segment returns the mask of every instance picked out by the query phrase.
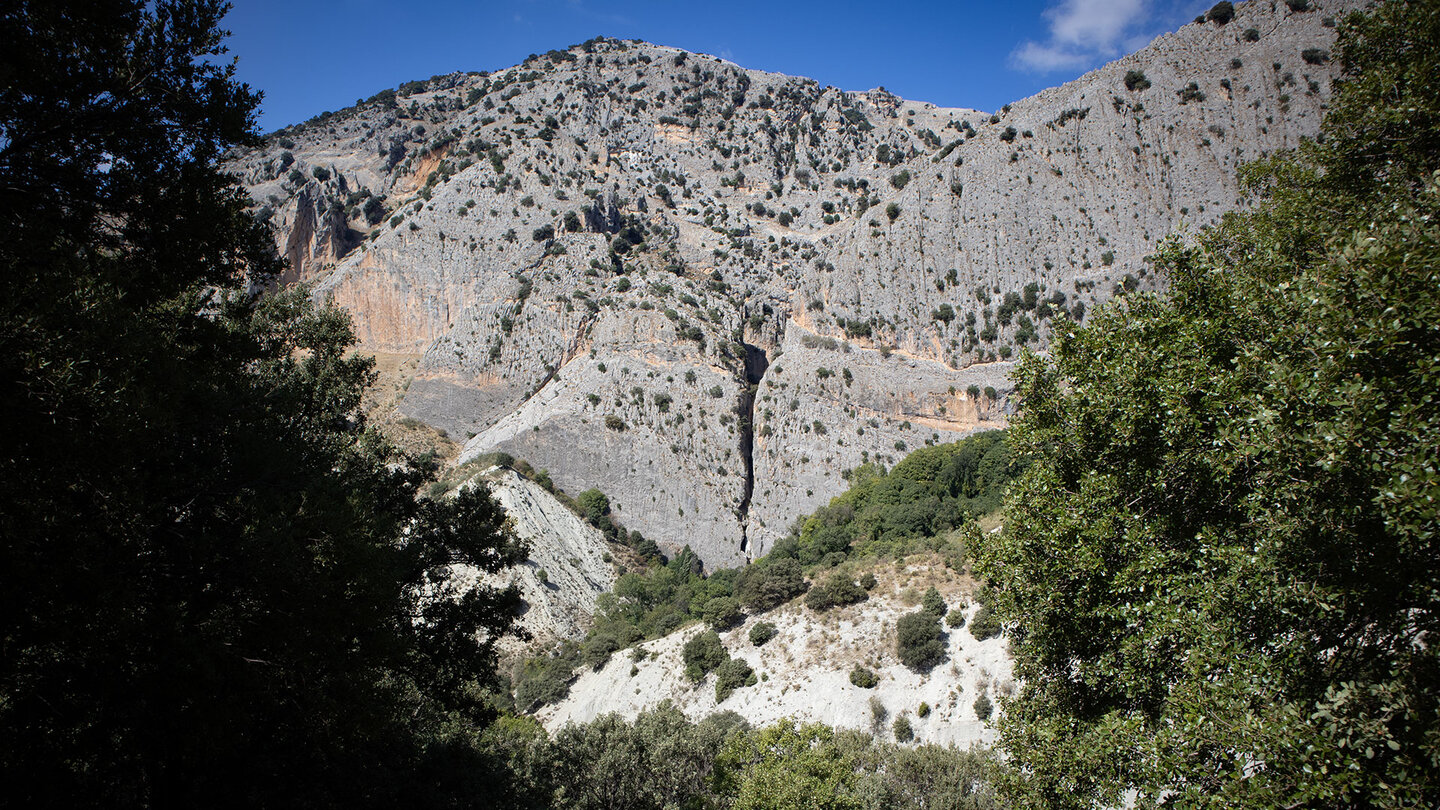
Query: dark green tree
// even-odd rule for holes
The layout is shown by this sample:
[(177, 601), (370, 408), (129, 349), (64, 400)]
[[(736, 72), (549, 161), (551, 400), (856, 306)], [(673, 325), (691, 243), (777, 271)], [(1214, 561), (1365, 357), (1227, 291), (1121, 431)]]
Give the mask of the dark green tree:
[(772, 609), (805, 592), (807, 588), (799, 562), (791, 558), (768, 556), (760, 561), (742, 570), (736, 582), (736, 595), (747, 607), (759, 611)]
[(1188, 249), (1171, 243), (1155, 260), (1171, 284), (1168, 294), (1136, 293), (1058, 339), (1051, 359), (1029, 358), (1018, 376), (1025, 410), (1011, 441), (1033, 464), (1010, 491), (1006, 532), (987, 536), (981, 558), (997, 613), (1013, 633), (1021, 689), (1001, 720), (1003, 743), (1017, 765), (1012, 786), (1023, 804), (1058, 807), (1114, 806), (1132, 788), (1140, 805), (1236, 807), (1433, 806), (1440, 802), (1440, 593), (1434, 560), (1440, 557), (1440, 225), (1440, 4), (1390, 3), (1340, 26), (1345, 78), (1319, 141), (1248, 170), (1264, 200)]
[(946, 658), (945, 648), (941, 641), (942, 633), (938, 617), (927, 611), (922, 610), (901, 616), (896, 624), (897, 638), (897, 654), (903, 664), (918, 672), (927, 672)]
[(0, 803), (21, 806), (311, 806), (428, 803), (445, 779), (420, 779), (429, 762), (451, 755), (484, 712), (480, 688), (494, 673), (494, 641), (512, 625), (519, 598), (514, 591), (446, 586), (449, 565), (465, 562), (491, 572), (524, 558), (497, 505), (480, 489), (440, 503), (415, 497), (431, 473), (367, 429), (359, 409), (372, 361), (346, 354), (352, 332), (340, 311), (314, 308), (304, 289), (257, 297), (280, 268), (266, 231), (247, 214), (249, 200), (217, 163), (228, 148), (250, 141), (257, 95), (235, 80), (218, 25), (226, 5), (212, 0), (18, 1), (0, 10), (0, 208), (10, 231), (0, 248), (0, 630)]
[(924, 611), (933, 615), (939, 618), (944, 617), (947, 611), (947, 607), (943, 598), (935, 587), (931, 586), (924, 594), (922, 598), (922, 607)]
[(722, 703), (733, 693), (735, 689), (754, 685), (757, 680), (752, 668), (743, 658), (729, 658), (716, 668), (715, 694), (717, 703)]
[(686, 675), (693, 681), (702, 681), (712, 671), (728, 660), (729, 656), (717, 633), (706, 630), (692, 637), (684, 646), (682, 652)]
[(714, 629), (718, 631), (726, 631), (740, 624), (744, 619), (744, 614), (737, 599), (731, 596), (722, 596), (713, 598), (706, 602), (702, 610), (702, 618)]
[(769, 622), (761, 622), (754, 624), (749, 633), (748, 637), (751, 643), (756, 646), (762, 646), (777, 635), (778, 631), (775, 625)]

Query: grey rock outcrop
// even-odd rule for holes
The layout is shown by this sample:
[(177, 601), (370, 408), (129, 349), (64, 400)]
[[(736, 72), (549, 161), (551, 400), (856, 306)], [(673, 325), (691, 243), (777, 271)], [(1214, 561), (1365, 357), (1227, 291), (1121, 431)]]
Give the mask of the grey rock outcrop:
[[(494, 468), (480, 475), (505, 511), (515, 535), (529, 543), (530, 556), (523, 564), (495, 575), (492, 584), (503, 585), (514, 582), (519, 586), (526, 607), (517, 624), (532, 636), (528, 643), (506, 637), (504, 646), (511, 649), (564, 639), (581, 640), (595, 611), (596, 596), (613, 588), (615, 575), (607, 556), (605, 541), (598, 531), (580, 519), (543, 488), (510, 470)], [(481, 575), (478, 569), (457, 565), (450, 573), (460, 583), (471, 582)]]
[(1163, 285), (1143, 261), (1168, 234), (1207, 226), (1241, 203), (1236, 167), (1316, 133), (1337, 67), (1320, 55), (1334, 45), (1329, 20), (1357, 3), (1327, 0), (1300, 14), (1268, 1), (1239, 4), (1231, 22), (1188, 25), (1132, 55), (992, 114), (907, 101), (882, 90), (848, 92), (667, 47), (603, 39), (540, 55), (506, 71), (436, 77), (277, 133), (259, 150), (235, 156), (233, 165), (277, 225), (277, 243), (322, 295), (351, 311), (364, 348), (423, 356), (400, 408), (467, 441), (463, 459), (497, 449), (525, 458), (571, 492), (596, 486), (608, 493), (621, 521), (671, 550), (690, 544), (711, 566), (738, 563), (768, 548), (794, 518), (844, 489), (844, 471), (867, 461), (891, 463), (913, 447), (1004, 424), (1011, 409), (1007, 359), (1048, 344), (1055, 329), (1121, 293)]

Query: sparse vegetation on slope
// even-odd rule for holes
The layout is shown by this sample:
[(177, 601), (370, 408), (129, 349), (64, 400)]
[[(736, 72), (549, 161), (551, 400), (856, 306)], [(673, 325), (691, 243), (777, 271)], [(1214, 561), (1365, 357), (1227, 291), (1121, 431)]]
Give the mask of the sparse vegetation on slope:
[[(519, 710), (530, 711), (565, 696), (571, 677), (559, 677), (565, 663), (599, 668), (614, 653), (640, 641), (663, 636), (699, 619), (723, 632), (744, 620), (743, 608), (761, 614), (804, 594), (806, 607), (818, 612), (863, 602), (876, 581), (873, 574), (859, 576), (834, 568), (848, 559), (898, 555), (922, 549), (940, 551), (955, 570), (963, 569), (963, 547), (949, 531), (975, 516), (994, 509), (1017, 468), (1010, 460), (1003, 431), (990, 431), (953, 444), (917, 449), (888, 472), (870, 465), (854, 472), (852, 488), (802, 523), (799, 533), (776, 545), (770, 554), (743, 569), (722, 569), (706, 575), (697, 556), (687, 548), (667, 562), (621, 575), (612, 592), (599, 597), (593, 626), (579, 647), (558, 647), (515, 669), (512, 684)], [(939, 662), (939, 619), (946, 614), (942, 598), (933, 591), (925, 594), (926, 615), (935, 621), (932, 646), (915, 641), (906, 663), (924, 670)], [(609, 527), (608, 499), (593, 489), (573, 501), (579, 512)], [(710, 667), (697, 664), (692, 676), (698, 680), (724, 660), (717, 658)], [(805, 580), (806, 564), (815, 582)]]

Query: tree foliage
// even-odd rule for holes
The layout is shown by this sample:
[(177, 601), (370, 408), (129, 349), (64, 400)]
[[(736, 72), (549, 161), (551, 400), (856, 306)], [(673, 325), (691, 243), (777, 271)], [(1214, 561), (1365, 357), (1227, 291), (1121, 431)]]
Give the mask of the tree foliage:
[(732, 795), (734, 810), (799, 810), (811, 808), (857, 809), (864, 806), (855, 792), (857, 779), (852, 756), (836, 742), (834, 731), (822, 725), (797, 726), (787, 719), (778, 724), (753, 735), (734, 738), (717, 760), (717, 781), (723, 794)]
[(767, 555), (741, 571), (735, 585), (736, 596), (749, 608), (760, 611), (772, 609), (805, 592), (807, 588), (800, 564), (792, 558), (780, 558)]
[(700, 723), (692, 723), (668, 702), (639, 715), (632, 725), (611, 714), (583, 726), (570, 726), (562, 730), (542, 754), (551, 790), (550, 801), (518, 806), (556, 806), (578, 810), (628, 808), (694, 808), (713, 806), (711, 781), (715, 762), (729, 740), (745, 732), (744, 722), (731, 713), (716, 714)]
[(1344, 81), (1319, 141), (1249, 169), (1249, 181), (1265, 198), (1253, 213), (1234, 217), (1190, 248), (1171, 242), (1155, 260), (1171, 283), (1167, 295), (1132, 295), (1057, 340), (1051, 359), (1028, 358), (1018, 374), (1025, 414), (1011, 432), (1017, 451), (1033, 462), (1009, 494), (1007, 532), (991, 537), (981, 557), (998, 615), (1013, 631), (1021, 689), (1001, 720), (1003, 743), (1018, 765), (1014, 787), (1024, 802), (1048, 806), (1115, 806), (1133, 788), (1139, 803), (1175, 806), (1432, 806), (1440, 802), (1440, 659), (1433, 641), (1440, 626), (1440, 594), (1435, 571), (1440, 475), (1440, 154), (1440, 8), (1433, 3), (1392, 3), (1341, 25)]
[(453, 563), (495, 572), (525, 556), (483, 487), (442, 502), (415, 498), (431, 471), (368, 430), (359, 409), (372, 361), (347, 355), (351, 327), (339, 310), (313, 307), (305, 290), (255, 296), (280, 269), (266, 231), (247, 214), (248, 199), (216, 165), (226, 148), (249, 140), (257, 96), (233, 78), (217, 24), (226, 7), (212, 0), (8, 3), (0, 15), (5, 80), (0, 92), (0, 200), (10, 232), (0, 248), (0, 538), (0, 778), (8, 800), (24, 806), (294, 806), (394, 804), (420, 773), (485, 714), (481, 686), (493, 676), (495, 640), (510, 627), (519, 604), (516, 591), (448, 584)]
[(752, 686), (758, 682), (752, 667), (742, 658), (730, 658), (716, 668), (715, 694), (717, 703), (723, 703), (737, 688)]
[(707, 675), (729, 659), (729, 654), (715, 631), (702, 631), (687, 641), (682, 650), (682, 658), (685, 665), (685, 673), (690, 680), (697, 682), (702, 681)]
[(550, 739), (534, 720), (505, 718), (488, 728), (479, 741), (497, 768), (469, 771), (473, 803), (485, 807), (650, 810), (718, 808), (778, 808), (844, 807), (883, 810), (902, 808), (943, 808), (947, 810), (987, 810), (996, 806), (993, 786), (999, 765), (991, 752), (921, 744), (904, 746), (884, 742), (859, 731), (837, 731), (818, 725), (798, 726), (788, 720), (770, 728), (752, 729), (734, 712), (720, 712), (694, 723), (670, 703), (664, 702), (627, 723), (614, 714), (562, 729)]
[(945, 659), (946, 654), (939, 619), (935, 614), (922, 610), (901, 616), (896, 623), (897, 637), (897, 655), (903, 664), (918, 672), (927, 672)]
[(915, 450), (888, 472), (867, 463), (851, 473), (851, 488), (799, 523), (799, 532), (778, 542), (769, 555), (772, 560), (795, 558), (805, 565), (815, 565), (836, 552), (841, 556), (875, 556), (902, 551), (912, 541), (929, 539), (963, 524), (966, 519), (998, 509), (1005, 488), (1021, 468), (1011, 458), (1004, 431), (986, 431), (957, 442)]

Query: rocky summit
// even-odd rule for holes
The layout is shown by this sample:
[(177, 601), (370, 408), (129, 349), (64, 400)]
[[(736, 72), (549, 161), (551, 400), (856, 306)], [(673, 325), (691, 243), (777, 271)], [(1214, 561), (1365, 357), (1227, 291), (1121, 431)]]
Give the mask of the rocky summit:
[[(1143, 261), (1163, 238), (1211, 224), (1243, 201), (1238, 166), (1316, 134), (1338, 66), (1331, 59), (1334, 20), (1354, 3), (1241, 3), (1230, 20), (1199, 20), (1081, 78), (992, 112), (938, 107), (876, 89), (855, 93), (659, 45), (602, 38), (530, 58), (509, 70), (433, 76), (278, 132), (231, 160), (290, 263), (289, 276), (351, 312), (363, 349), (417, 361), (398, 408), (407, 416), (466, 440), (461, 462), (495, 450), (526, 460), (570, 493), (596, 487), (609, 496), (615, 520), (672, 551), (689, 544), (709, 566), (731, 566), (764, 553), (796, 519), (843, 490), (845, 472), (867, 462), (891, 464), (912, 449), (1003, 424), (1014, 407), (1007, 378), (1013, 361), (1110, 298), (1162, 283)], [(986, 71), (957, 45), (952, 69)]]

